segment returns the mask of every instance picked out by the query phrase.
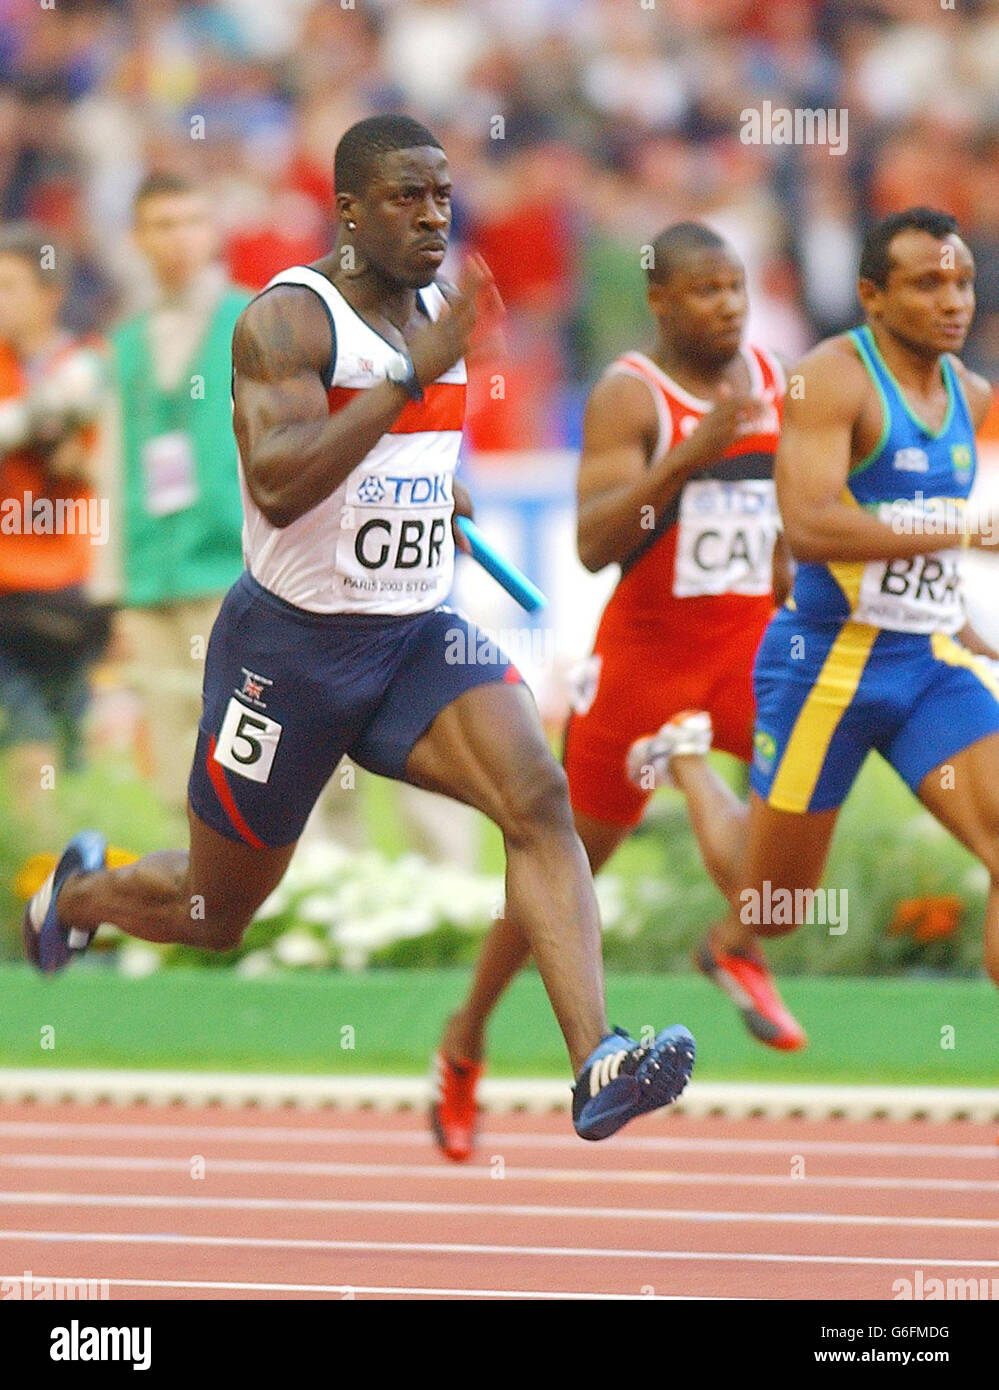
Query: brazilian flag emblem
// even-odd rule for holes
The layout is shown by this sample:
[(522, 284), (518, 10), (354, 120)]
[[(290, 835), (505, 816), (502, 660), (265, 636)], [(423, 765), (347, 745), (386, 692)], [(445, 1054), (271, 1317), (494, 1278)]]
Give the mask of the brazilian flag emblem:
[(753, 742), (755, 753), (755, 761), (762, 771), (768, 772), (773, 764), (777, 746), (774, 737), (763, 730), (759, 729), (754, 732)]
[(962, 444), (952, 445), (951, 452), (952, 462), (955, 472), (966, 473), (972, 468), (972, 450), (968, 445)]

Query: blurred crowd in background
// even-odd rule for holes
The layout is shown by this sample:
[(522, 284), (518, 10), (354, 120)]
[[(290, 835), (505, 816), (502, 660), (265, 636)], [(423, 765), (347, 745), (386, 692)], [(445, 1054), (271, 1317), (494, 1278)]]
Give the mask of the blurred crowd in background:
[[(980, 311), (966, 359), (986, 375), (999, 378), (999, 0), (960, 0), (952, 9), (928, 0), (267, 0), (52, 0), (0, 0), (0, 216), (39, 219), (59, 230), (77, 257), (65, 314), (75, 330), (105, 329), (147, 294), (146, 268), (129, 237), (132, 195), (149, 170), (179, 173), (206, 184), (232, 280), (255, 289), (286, 264), (314, 259), (331, 244), (333, 147), (352, 121), (381, 110), (404, 110), (427, 122), (445, 145), (455, 177), (454, 244), (478, 247), (494, 269), (510, 313), (511, 369), (504, 401), (473, 400), (470, 438), (481, 449), (574, 443), (586, 387), (614, 353), (648, 335), (637, 250), (669, 221), (702, 216), (731, 237), (748, 264), (754, 334), (792, 359), (818, 337), (852, 323), (858, 242), (870, 220), (892, 209), (926, 201), (957, 214), (979, 263)], [(768, 101), (791, 108), (847, 110), (848, 146), (841, 156), (822, 146), (750, 145), (740, 141), (740, 112)]]

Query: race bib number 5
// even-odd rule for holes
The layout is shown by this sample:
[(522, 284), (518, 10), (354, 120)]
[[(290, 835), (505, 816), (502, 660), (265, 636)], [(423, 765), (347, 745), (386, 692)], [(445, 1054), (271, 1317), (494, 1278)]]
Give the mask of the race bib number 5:
[(260, 783), (268, 782), (277, 747), (283, 730), (281, 724), (256, 711), (251, 711), (233, 696), (229, 702), (219, 735), (214, 755), (216, 761), (238, 775)]

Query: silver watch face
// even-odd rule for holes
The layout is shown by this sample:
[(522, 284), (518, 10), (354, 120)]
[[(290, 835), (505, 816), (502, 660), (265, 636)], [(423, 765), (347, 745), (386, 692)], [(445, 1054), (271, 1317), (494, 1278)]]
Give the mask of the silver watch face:
[(387, 370), (387, 378), (395, 384), (406, 384), (412, 372), (412, 363), (400, 354), (396, 360), (391, 363)]

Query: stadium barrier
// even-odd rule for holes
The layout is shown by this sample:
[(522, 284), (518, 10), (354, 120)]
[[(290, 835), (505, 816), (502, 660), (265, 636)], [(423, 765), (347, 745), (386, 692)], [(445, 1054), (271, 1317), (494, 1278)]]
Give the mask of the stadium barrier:
[[(382, 1112), (425, 1110), (431, 1098), (431, 1081), (423, 1078), (305, 1076), (260, 1074), (33, 1069), (0, 1069), (0, 1102), (169, 1105), (366, 1110)], [(692, 1117), (829, 1119), (993, 1123), (999, 1120), (999, 1088), (812, 1085), (704, 1082), (694, 1080), (672, 1110)], [(571, 1100), (569, 1081), (492, 1078), (481, 1082), (480, 1105), (489, 1113), (569, 1111)]]

